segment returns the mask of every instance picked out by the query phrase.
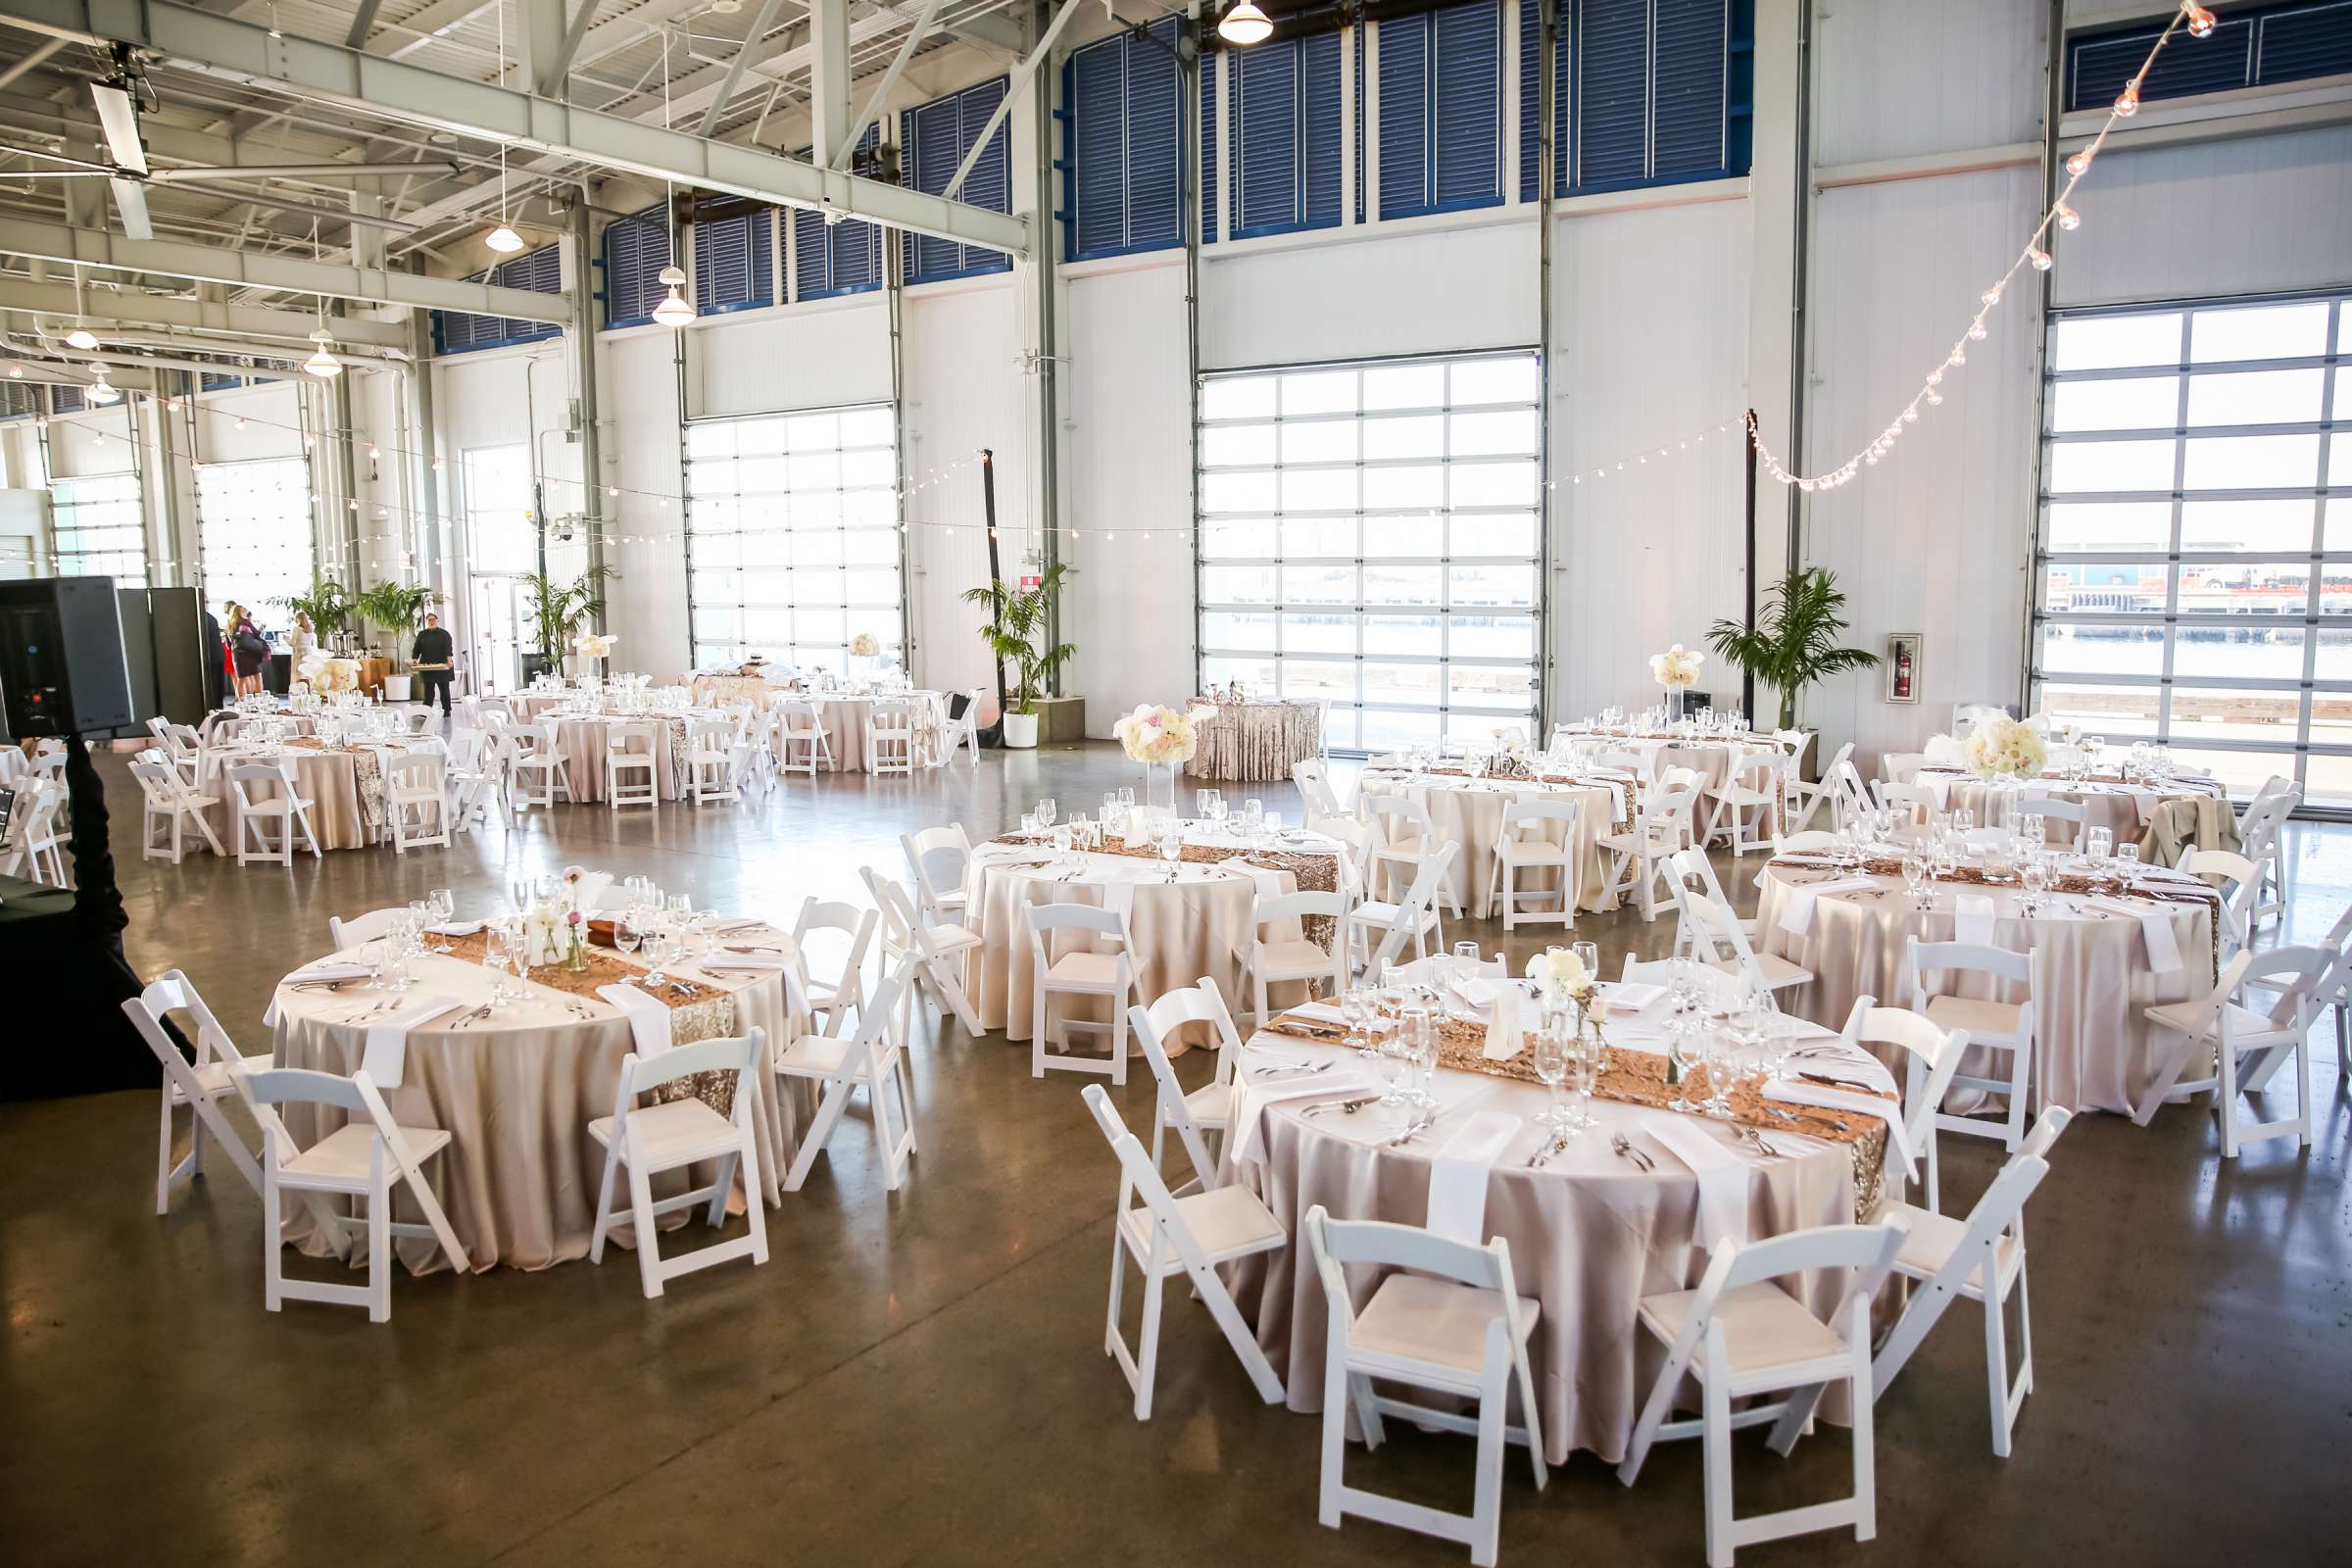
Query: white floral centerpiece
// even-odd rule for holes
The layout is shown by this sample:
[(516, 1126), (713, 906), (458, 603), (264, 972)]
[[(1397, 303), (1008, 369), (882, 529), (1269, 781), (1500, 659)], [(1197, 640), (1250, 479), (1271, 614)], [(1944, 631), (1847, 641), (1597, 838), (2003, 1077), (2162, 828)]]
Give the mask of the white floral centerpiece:
[(1664, 653), (1652, 656), (1649, 662), (1653, 677), (1660, 686), (1672, 692), (1687, 691), (1696, 685), (1705, 657), (1677, 643)]
[(317, 693), (335, 694), (357, 691), (362, 667), (358, 661), (315, 650), (304, 658), (296, 673)]
[(586, 870), (577, 864), (564, 868), (560, 895), (536, 903), (525, 917), (532, 965), (562, 963), (572, 969), (585, 969), (587, 954), (587, 911), (582, 907)]
[(853, 657), (869, 658), (877, 657), (880, 651), (879, 645), (873, 634), (862, 632), (856, 635), (849, 644), (848, 651)]
[[(1215, 716), (1215, 708), (1200, 704), (1182, 710), (1146, 703), (1113, 722), (1113, 733), (1130, 759), (1152, 767), (1152, 805), (1174, 812), (1176, 770), (1193, 760), (1198, 751), (1197, 723)], [(1161, 785), (1163, 767), (1165, 783)]]
[(1972, 730), (1963, 749), (1967, 767), (1980, 777), (1989, 781), (2018, 780), (2040, 776), (2047, 761), (2047, 743), (2038, 729), (2029, 722), (2001, 715), (1982, 717)]

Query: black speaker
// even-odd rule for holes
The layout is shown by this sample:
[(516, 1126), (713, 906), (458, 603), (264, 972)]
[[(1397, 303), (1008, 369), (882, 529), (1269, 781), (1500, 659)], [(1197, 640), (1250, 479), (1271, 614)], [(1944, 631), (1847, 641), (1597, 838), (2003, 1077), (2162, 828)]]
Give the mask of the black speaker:
[(19, 739), (110, 732), (135, 724), (114, 579), (99, 575), (0, 582), (0, 694), (10, 734)]
[(218, 668), (222, 658), (218, 643), (205, 647), (200, 597), (195, 587), (150, 589), (148, 595), (153, 629), (155, 705), (152, 710), (174, 722), (193, 726), (201, 723), (211, 706), (207, 694), (207, 667)]
[(133, 713), (141, 722), (159, 713), (156, 686), (154, 624), (148, 590), (141, 588), (119, 589), (116, 597), (121, 621), (122, 644)]

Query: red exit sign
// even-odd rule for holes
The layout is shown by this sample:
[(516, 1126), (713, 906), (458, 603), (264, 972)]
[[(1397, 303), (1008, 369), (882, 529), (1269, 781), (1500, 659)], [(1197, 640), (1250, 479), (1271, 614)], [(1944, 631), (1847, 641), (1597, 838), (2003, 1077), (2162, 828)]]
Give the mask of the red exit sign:
[(1019, 578), (1019, 586), (1022, 591), (1030, 591), (1039, 587), (1041, 582), (1041, 576), (1033, 574), (1025, 574)]

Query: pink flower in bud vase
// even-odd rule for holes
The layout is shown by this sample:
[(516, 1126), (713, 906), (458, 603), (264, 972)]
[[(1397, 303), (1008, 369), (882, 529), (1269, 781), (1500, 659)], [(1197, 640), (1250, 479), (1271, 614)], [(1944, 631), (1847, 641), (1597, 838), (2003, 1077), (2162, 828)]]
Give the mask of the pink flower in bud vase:
[(576, 864), (565, 867), (562, 874), (563, 880), (567, 884), (576, 884), (582, 880), (586, 874), (585, 868)]
[(569, 910), (566, 916), (566, 923), (575, 926), (583, 923), (584, 917), (583, 913), (577, 909)]

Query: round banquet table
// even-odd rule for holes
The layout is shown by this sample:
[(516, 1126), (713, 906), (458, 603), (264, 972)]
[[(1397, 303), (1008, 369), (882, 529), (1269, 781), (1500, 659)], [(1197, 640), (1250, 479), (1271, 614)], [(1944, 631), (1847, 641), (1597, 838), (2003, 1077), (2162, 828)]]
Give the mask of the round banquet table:
[(1212, 699), (1195, 699), (1214, 709), (1214, 715), (1195, 725), (1197, 752), (1185, 770), (1195, 777), (1226, 781), (1288, 781), (1297, 763), (1322, 755), (1322, 705), (1302, 702), (1219, 702)]
[[(2210, 781), (2177, 780), (2154, 787), (2128, 787), (2119, 782), (2092, 780), (2078, 784), (2046, 779), (2028, 782), (2023, 789), (2036, 795), (2082, 804), (2085, 808), (2083, 828), (2107, 827), (2115, 845), (2138, 844), (2143, 863), (2176, 866), (2187, 848), (2236, 853), (2239, 849), (2235, 817), (2219, 784)], [(1913, 777), (1943, 809), (1968, 809), (1983, 826), (1993, 786), (1970, 774), (1948, 769), (1923, 768)], [(2049, 834), (2062, 839), (2069, 824), (2051, 824)], [(2021, 799), (2019, 810), (2031, 809)]]
[[(980, 846), (974, 853), (967, 906), (982, 944), (966, 954), (963, 983), (984, 1027), (1021, 1043), (1031, 1039), (1035, 983), (1026, 909), (1034, 904), (1077, 903), (1125, 912), (1134, 941), (1139, 999), (1147, 1004), (1169, 992), (1211, 977), (1228, 1000), (1243, 997), (1240, 951), (1250, 936), (1256, 898), (1301, 891), (1299, 874), (1288, 869), (1246, 870), (1190, 860), (1182, 863), (1172, 883), (1158, 860), (1114, 853), (1074, 854), (1069, 863), (1052, 866), (1050, 846), (997, 843)], [(1283, 856), (1329, 858), (1306, 877), (1328, 892), (1338, 884), (1338, 845), (1327, 837), (1300, 833), (1285, 838)], [(1105, 1023), (1108, 1005), (1099, 998), (1055, 997), (1052, 1018)], [(1269, 1004), (1286, 1004), (1303, 998), (1303, 981), (1269, 986)], [(1203, 833), (1188, 836), (1187, 845), (1241, 849), (1240, 839)], [(1062, 933), (1056, 951), (1074, 951), (1083, 933)], [(1298, 936), (1294, 929), (1272, 933), (1276, 938)], [(1171, 1054), (1191, 1043), (1189, 1030)]]
[[(364, 849), (376, 841), (382, 825), (382, 770), (385, 755), (407, 747), (324, 749), (297, 747), (268, 748), (229, 742), (204, 751), (200, 791), (216, 803), (204, 809), (205, 817), (230, 855), (237, 849), (236, 797), (228, 775), (231, 766), (252, 762), (271, 765), (291, 758), (300, 796), (311, 803), (308, 815), (321, 851)], [(265, 783), (248, 786), (256, 802), (282, 796), (282, 786)], [(297, 828), (297, 853), (306, 853)]]
[[(1508, 1241), (1517, 1292), (1541, 1306), (1529, 1348), (1549, 1463), (1560, 1464), (1576, 1449), (1620, 1462), (1664, 1351), (1637, 1320), (1642, 1297), (1696, 1287), (1710, 1260), (1700, 1237), (1698, 1177), (1646, 1130), (1648, 1118), (1705, 1119), (1595, 1097), (1592, 1125), (1541, 1169), (1525, 1164), (1544, 1140), (1534, 1119), (1547, 1101), (1538, 1085), (1440, 1067), (1432, 1087), (1444, 1109), (1428, 1136), (1405, 1148), (1386, 1147), (1376, 1107), (1355, 1117), (1303, 1114), (1311, 1101), (1275, 1101), (1250, 1135), (1241, 1124), (1252, 1112), (1245, 1093), (1220, 1156), (1222, 1181), (1239, 1180), (1256, 1191), (1293, 1240), (1290, 1246), (1228, 1266), (1234, 1298), (1284, 1384), (1289, 1408), (1309, 1413), (1323, 1409), (1328, 1303), (1303, 1241), (1305, 1216), (1318, 1203), (1334, 1218), (1421, 1225), (1428, 1221), (1434, 1155), (1471, 1115), (1496, 1110), (1524, 1118), (1490, 1169), (1479, 1236)], [(1857, 1199), (1852, 1151), (1841, 1144), (1767, 1132), (1788, 1158), (1763, 1159), (1743, 1152), (1746, 1239), (1753, 1242), (1806, 1227), (1854, 1223)], [(1612, 1051), (1662, 1050), (1662, 1003), (1655, 1023), (1619, 1019), (1606, 1026)], [(1261, 1031), (1250, 1044), (1277, 1044), (1283, 1056), (1344, 1058), (1326, 1077), (1339, 1077), (1354, 1051)], [(1843, 1288), (1838, 1276), (1809, 1276), (1805, 1304), (1826, 1317)], [(1646, 1173), (1612, 1152), (1611, 1134), (1620, 1132), (1651, 1157)], [(1350, 1270), (1354, 1306), (1361, 1311), (1384, 1276)], [(1841, 1419), (1839, 1402), (1824, 1399), (1823, 1416)], [(1829, 1032), (1797, 1026), (1808, 1044)], [(1899, 1164), (1886, 1177), (1889, 1195), (1902, 1175)], [(1880, 1306), (1900, 1298), (1889, 1289)]]
[(736, 703), (751, 701), (761, 711), (793, 694), (787, 689), (757, 675), (697, 674), (691, 678), (691, 697), (696, 704), (716, 708), (724, 708)]
[[(533, 980), (527, 998), (464, 1028), (454, 1012), (410, 1031), (397, 1086), (379, 1086), (398, 1124), (447, 1130), (454, 1140), (424, 1169), (475, 1272), (500, 1264), (535, 1270), (587, 1255), (606, 1154), (586, 1130), (591, 1120), (612, 1115), (623, 1057), (635, 1048), (630, 1025), (620, 1010), (595, 995), (575, 996)], [(281, 981), (272, 1004), (275, 1063), (347, 1075), (363, 1066), (368, 1026), (347, 1020), (387, 996), (364, 981), (335, 992), (295, 990)], [(689, 964), (672, 963), (666, 971), (723, 995), (723, 1010), (703, 1004), (671, 1013), (678, 1043), (760, 1026), (772, 1044), (808, 1030), (808, 1016), (793, 1005), (783, 972), (711, 976)], [(802, 1129), (814, 1114), (815, 1098), (804, 1079), (783, 1094), (763, 1064), (751, 1075), (763, 1201), (776, 1204)], [(446, 996), (469, 1008), (490, 999), (490, 974), (479, 964), (433, 954), (413, 959), (417, 978), (397, 1004)], [(344, 1113), (320, 1105), (286, 1106), (288, 1131), (305, 1146), (342, 1126)], [(399, 1238), (395, 1250), (413, 1274), (447, 1266), (430, 1239)], [(314, 1256), (329, 1252), (307, 1213), (290, 1205), (285, 1236)], [(655, 1178), (656, 1199), (713, 1180), (712, 1164)], [(773, 945), (788, 961), (796, 961), (789, 934), (765, 927), (730, 934), (726, 941)], [(639, 969), (644, 965), (606, 951), (604, 956)]]
[(814, 705), (833, 758), (832, 772), (871, 771), (871, 761), (865, 751), (865, 727), (877, 703), (905, 701), (914, 708), (914, 760), (916, 767), (930, 765), (940, 755), (939, 694), (921, 690), (858, 696), (829, 696), (784, 692), (777, 700)]
[(1626, 752), (1645, 760), (1649, 778), (1661, 778), (1669, 768), (1689, 767), (1700, 774), (1700, 792), (1721, 788), (1730, 778), (1737, 760), (1761, 750), (1781, 754), (1786, 750), (1769, 735), (1756, 735), (1744, 740), (1727, 737), (1687, 739), (1673, 736), (1614, 734), (1597, 730), (1573, 738), (1599, 742), (1605, 750)]
[[(2215, 984), (2213, 912), (2210, 903), (2133, 901), (2169, 912), (2180, 967), (2161, 973), (2153, 969), (2139, 920), (2086, 905), (2080, 895), (2051, 893), (2051, 907), (2031, 920), (2020, 914), (2017, 887), (1934, 882), (1931, 907), (1915, 909), (1898, 875), (1873, 875), (1870, 889), (1819, 895), (1803, 934), (1791, 932), (1798, 888), (1850, 875), (1823, 867), (1773, 863), (1759, 875), (1758, 928), (1764, 950), (1810, 969), (1815, 981), (1777, 993), (1784, 1009), (1818, 1023), (1840, 1028), (1858, 996), (1869, 995), (1889, 1005), (1909, 1005), (1904, 961), (1906, 940), (1956, 942), (1956, 896), (1987, 895), (1995, 907), (1991, 946), (2032, 955), (2037, 1043), (2032, 1076), (2039, 1104), (2131, 1113), (2162, 1059), (2144, 1015), (2145, 1006), (2206, 996)], [(2013, 1003), (2025, 1000), (2012, 985), (1982, 974), (1949, 976), (1958, 996)], [(1971, 1052), (1961, 1070), (1970, 1074), (2006, 1072), (2006, 1054)]]
[[(1578, 909), (1600, 910), (1615, 906), (1607, 892), (1606, 862), (1598, 842), (1630, 808), (1631, 780), (1482, 780), (1430, 773), (1419, 775), (1367, 770), (1359, 778), (1359, 798), (1401, 795), (1425, 811), (1437, 840), (1456, 842), (1462, 849), (1447, 876), (1447, 891), (1474, 918), (1499, 917), (1491, 895), (1505, 810), (1512, 801), (1556, 796), (1577, 801), (1581, 811), (1575, 825)], [(1516, 878), (1523, 907), (1534, 913), (1549, 912), (1550, 906), (1523, 895), (1557, 888), (1557, 872), (1541, 867), (1523, 869)], [(1560, 844), (1567, 829), (1558, 821), (1545, 821), (1541, 836), (1545, 842)]]
[(633, 712), (559, 713), (550, 715), (557, 725), (557, 746), (564, 758), (572, 800), (589, 804), (606, 800), (605, 760), (612, 725), (636, 722), (649, 723), (656, 729), (656, 782), (660, 800), (677, 800), (686, 796), (687, 718), (721, 720), (725, 715), (714, 710), (687, 714), (650, 710)]

